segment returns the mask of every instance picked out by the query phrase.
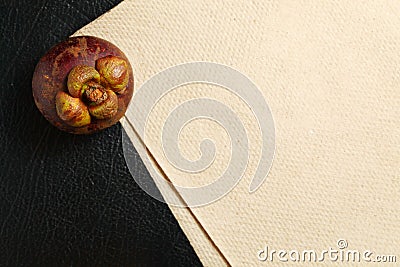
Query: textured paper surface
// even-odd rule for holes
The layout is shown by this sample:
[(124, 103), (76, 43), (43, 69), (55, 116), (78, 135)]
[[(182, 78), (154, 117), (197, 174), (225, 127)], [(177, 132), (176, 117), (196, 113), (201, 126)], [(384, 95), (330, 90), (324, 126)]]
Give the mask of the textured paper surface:
[[(229, 161), (226, 132), (209, 122), (197, 121), (182, 132), (181, 152), (192, 160), (199, 156), (198, 141), (206, 135), (216, 141), (218, 154), (215, 164), (205, 172), (193, 177), (181, 173), (168, 164), (160, 148), (160, 128), (166, 114), (181, 101), (204, 95), (218, 99), (231, 106), (242, 120), (248, 131), (251, 152), (250, 163), (243, 179), (233, 191), (219, 201), (207, 206), (193, 209), (193, 213), (228, 261), (233, 266), (251, 266), (269, 264), (257, 260), (257, 252), (267, 245), (271, 248), (291, 250), (315, 249), (320, 251), (335, 246), (338, 239), (346, 239), (351, 249), (371, 250), (379, 254), (397, 254), (400, 241), (400, 71), (400, 3), (389, 1), (218, 1), (147, 1), (138, 0), (124, 2), (77, 33), (95, 35), (106, 39), (118, 45), (133, 62), (137, 88), (153, 75), (173, 65), (193, 61), (211, 61), (228, 65), (247, 75), (259, 86), (274, 115), (276, 130), (276, 156), (269, 176), (260, 189), (252, 194), (248, 194), (248, 187), (258, 159), (260, 137), (249, 108), (228, 92), (212, 86), (186, 86), (163, 98), (152, 114), (145, 142), (170, 179), (179, 184), (201, 184), (217, 177)], [(178, 217), (182, 226), (187, 222)], [(277, 266), (291, 264), (275, 262)]]
[[(205, 266), (226, 266), (228, 265), (227, 261), (220, 251), (218, 250), (213, 242), (193, 214), (188, 208), (181, 208), (170, 206), (173, 213), (192, 245), (200, 259)], [(144, 144), (127, 120), (124, 117), (121, 122), (129, 138), (142, 159), (146, 167), (153, 177), (154, 172), (160, 173), (155, 165), (153, 160), (149, 157), (145, 157), (148, 153)]]

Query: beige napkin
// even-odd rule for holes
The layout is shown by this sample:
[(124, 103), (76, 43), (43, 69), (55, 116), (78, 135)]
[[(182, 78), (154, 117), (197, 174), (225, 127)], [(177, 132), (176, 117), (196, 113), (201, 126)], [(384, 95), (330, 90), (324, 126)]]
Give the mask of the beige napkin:
[[(280, 250), (323, 250), (338, 247), (337, 240), (346, 240), (349, 249), (362, 251), (371, 250), (376, 255), (396, 255), (399, 262), (400, 227), (400, 74), (400, 1), (321, 1), (317, 0), (293, 1), (278, 0), (240, 1), (231, 0), (217, 1), (162, 1), (136, 0), (126, 1), (76, 33), (76, 35), (95, 35), (115, 43), (126, 53), (134, 67), (137, 89), (152, 76), (169, 67), (182, 63), (196, 61), (211, 61), (231, 66), (252, 79), (259, 87), (274, 116), (276, 132), (276, 153), (271, 171), (265, 182), (256, 192), (249, 194), (248, 187), (255, 172), (260, 154), (261, 137), (251, 108), (230, 92), (217, 86), (193, 85), (181, 87), (162, 98), (151, 114), (145, 138), (140, 149), (140, 140), (134, 141), (138, 150), (148, 148), (169, 179), (178, 185), (197, 186), (207, 184), (218, 178), (229, 163), (230, 155), (229, 134), (212, 121), (196, 120), (182, 129), (180, 143), (181, 153), (189, 159), (194, 160), (200, 157), (199, 144), (205, 136), (215, 140), (217, 154), (211, 167), (201, 173), (187, 174), (173, 167), (166, 159), (161, 146), (162, 125), (171, 110), (185, 100), (203, 97), (216, 99), (231, 107), (244, 124), (249, 140), (249, 163), (243, 178), (235, 189), (218, 201), (206, 206), (191, 209), (171, 208), (205, 266), (220, 266), (226, 264), (237, 266), (252, 266), (269, 264), (258, 259), (259, 252), (266, 248)], [(291, 262), (281, 262), (275, 259), (274, 266), (289, 266)], [(310, 266), (318, 263), (300, 262), (299, 265)], [(344, 263), (352, 267), (356, 263)], [(326, 258), (325, 263), (334, 264)], [(135, 134), (129, 136), (134, 140)]]

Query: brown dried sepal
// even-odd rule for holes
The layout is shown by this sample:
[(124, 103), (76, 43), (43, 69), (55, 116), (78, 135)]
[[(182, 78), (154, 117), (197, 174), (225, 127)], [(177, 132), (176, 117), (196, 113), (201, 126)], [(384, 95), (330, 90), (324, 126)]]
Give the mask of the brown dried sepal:
[(127, 62), (123, 59), (119, 57), (113, 56), (109, 56), (98, 59), (96, 62), (96, 68), (100, 74), (101, 78), (101, 84), (108, 89), (110, 89), (118, 93), (123, 93), (128, 85), (129, 79), (129, 75), (128, 66)]
[(100, 75), (96, 69), (92, 67), (84, 65), (78, 65), (73, 68), (70, 72), (68, 76), (67, 85), (68, 90), (71, 95), (71, 96), (80, 98), (84, 92), (84, 88), (85, 84), (91, 81), (98, 82), (96, 83), (100, 82)]
[(56, 94), (56, 110), (59, 117), (67, 124), (74, 127), (80, 127), (91, 124), (91, 118), (88, 109), (84, 103), (79, 98), (75, 98), (64, 92), (61, 91)]
[(118, 98), (116, 94), (111, 90), (108, 89), (104, 91), (102, 97), (106, 96), (105, 100), (98, 104), (94, 103), (88, 105), (89, 112), (94, 118), (99, 119), (105, 119), (113, 117), (116, 113), (118, 109)]

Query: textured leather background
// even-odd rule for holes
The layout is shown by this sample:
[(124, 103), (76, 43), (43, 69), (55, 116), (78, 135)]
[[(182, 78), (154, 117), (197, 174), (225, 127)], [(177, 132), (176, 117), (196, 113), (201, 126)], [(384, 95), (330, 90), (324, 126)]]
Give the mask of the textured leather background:
[[(0, 70), (0, 132), (0, 265), (6, 266), (196, 266), (201, 264), (167, 205), (154, 200), (141, 190), (132, 179), (124, 161), (121, 143), (121, 125), (116, 125), (98, 134), (87, 136), (75, 136), (58, 131), (47, 122), (35, 107), (31, 93), (31, 80), (36, 61), (53, 45), (66, 38), (77, 30), (117, 4), (117, 0), (97, 1), (26, 1), (0, 1), (0, 33), (1, 37)], [(139, 157), (137, 157), (137, 170), (135, 175), (149, 175)]]

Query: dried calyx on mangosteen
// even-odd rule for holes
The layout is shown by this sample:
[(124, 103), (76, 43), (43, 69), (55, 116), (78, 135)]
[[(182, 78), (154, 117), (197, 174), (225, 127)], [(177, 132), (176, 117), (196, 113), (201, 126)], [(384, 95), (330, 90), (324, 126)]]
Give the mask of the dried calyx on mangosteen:
[(95, 132), (108, 127), (118, 122), (125, 112), (133, 93), (133, 75), (132, 68), (126, 56), (114, 45), (100, 38), (87, 36), (72, 37), (49, 50), (42, 58), (36, 67), (32, 82), (33, 92), (35, 102), (41, 112), (53, 125), (62, 130), (78, 134), (85, 134)]
[(128, 85), (129, 77), (126, 60), (114, 56), (107, 56), (96, 61), (96, 68), (84, 65), (75, 66), (69, 73), (67, 83), (67, 88), (70, 95), (75, 98), (79, 98), (83, 101), (73, 101), (69, 100), (68, 106), (65, 101), (66, 98), (64, 94), (56, 94), (56, 106), (58, 116), (68, 124), (75, 127), (80, 127), (91, 123), (91, 119), (87, 119), (87, 113), (82, 111), (85, 115), (84, 121), (81, 115), (73, 111), (80, 110), (85, 110), (81, 105), (86, 105), (90, 116), (96, 119), (105, 119), (110, 118), (116, 114), (118, 109), (118, 98), (114, 91), (118, 93), (123, 93)]

